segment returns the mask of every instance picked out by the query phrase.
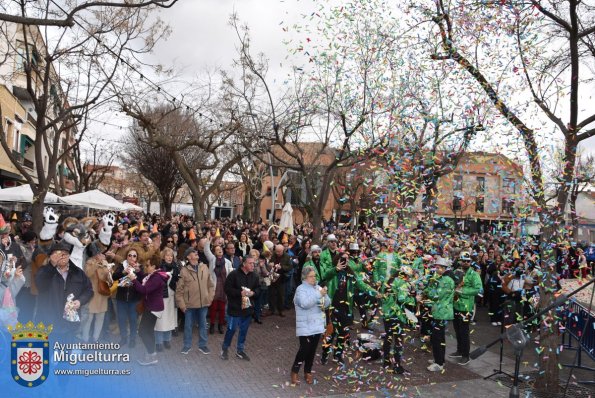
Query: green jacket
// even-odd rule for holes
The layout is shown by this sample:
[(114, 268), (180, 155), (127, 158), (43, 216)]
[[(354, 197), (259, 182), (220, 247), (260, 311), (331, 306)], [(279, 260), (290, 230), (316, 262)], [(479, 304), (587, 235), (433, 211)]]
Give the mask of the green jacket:
[(458, 298), (454, 302), (454, 310), (462, 312), (472, 312), (474, 307), (475, 299), (476, 295), (482, 290), (482, 284), (480, 276), (471, 266), (465, 273), (463, 277), (463, 285), (461, 289), (459, 289)]
[(425, 290), (427, 297), (432, 300), (432, 318), (439, 320), (454, 320), (453, 301), (455, 285), (453, 279), (445, 275), (442, 275), (432, 281)]
[(423, 262), (423, 258), (421, 257), (417, 257), (413, 262), (411, 266), (414, 272), (418, 273), (418, 275), (424, 275), (425, 269)]
[(377, 256), (374, 262), (373, 267), (373, 282), (378, 286), (383, 285), (385, 281), (396, 275), (399, 271), (403, 262), (397, 253), (393, 253), (393, 258), (391, 264), (390, 274), (387, 278), (387, 252), (380, 252)]
[[(304, 267), (311, 266), (315, 271), (317, 281), (320, 283), (322, 279), (321, 280), (322, 276), (318, 269), (312, 260), (313, 259), (309, 259), (303, 266)], [(322, 261), (319, 262), (320, 270), (322, 271), (324, 270), (323, 266)]]
[[(378, 294), (378, 292), (365, 283), (362, 279), (361, 272), (358, 271), (358, 266), (351, 258), (348, 262), (348, 266), (352, 272), (347, 272), (347, 299), (350, 313), (353, 313), (353, 298), (356, 288), (358, 289), (360, 293), (365, 293), (374, 297)], [(331, 299), (331, 304), (338, 287), (338, 273), (335, 266), (331, 264), (330, 268), (324, 268), (323, 270), (324, 274), (322, 278), (328, 288), (328, 294)]]
[(382, 294), (384, 295), (381, 301), (382, 315), (384, 319), (396, 318), (403, 323), (407, 323), (407, 319), (404, 310), (405, 306), (410, 305), (415, 305), (415, 298), (410, 293), (409, 284), (402, 279), (397, 277), (389, 287), (385, 283), (380, 289)]
[[(321, 252), (320, 259), (321, 267), (325, 269), (331, 268), (333, 267), (332, 262), (332, 257), (330, 250), (327, 248)], [(337, 253), (336, 251), (335, 254)]]

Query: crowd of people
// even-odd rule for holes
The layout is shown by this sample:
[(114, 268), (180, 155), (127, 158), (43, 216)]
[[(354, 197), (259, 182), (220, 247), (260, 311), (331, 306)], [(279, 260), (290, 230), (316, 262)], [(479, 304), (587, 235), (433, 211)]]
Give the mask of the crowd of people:
[[(321, 343), (321, 362), (344, 363), (347, 350), (366, 350), (351, 343), (354, 324), (359, 321), (364, 329), (383, 329), (381, 355), (386, 372), (406, 373), (402, 360), (405, 339), (418, 334), (423, 348), (434, 353), (429, 372), (445, 371), (445, 326), (452, 320), (457, 340), (456, 350), (447, 355), (463, 366), (469, 363), (470, 331), (478, 306), (489, 307), (489, 322), (496, 328), (529, 318), (537, 306), (543, 275), (539, 244), (530, 238), (516, 238), (507, 234), (464, 234), (385, 229), (363, 224), (356, 229), (341, 228), (331, 223), (324, 223), (322, 236), (315, 242), (313, 225), (307, 223), (283, 230), (265, 222), (247, 222), (238, 218), (197, 223), (190, 217), (177, 215), (170, 219), (139, 213), (92, 217), (86, 228), (75, 222), (66, 227), (49, 215), (40, 235), (33, 231), (29, 214), (5, 212), (0, 221), (1, 298), (0, 325), (32, 321), (53, 324), (59, 339), (92, 342), (115, 339), (122, 346), (135, 347), (138, 335), (146, 351), (140, 365), (158, 364), (158, 353), (172, 348), (172, 339), (182, 333), (184, 356), (192, 350), (193, 326), (198, 323), (198, 351), (210, 355), (209, 334), (225, 334), (219, 356), (225, 361), (237, 331), (235, 356), (249, 362), (246, 338), (251, 323), (263, 324), (271, 316), (286, 317), (285, 311), (295, 309), (299, 350), (291, 367), (291, 383), (297, 385), (302, 364), (306, 383), (313, 383), (312, 368), (316, 353)], [(592, 278), (593, 249), (562, 241), (556, 248), (558, 278)], [(118, 330), (115, 335), (110, 327), (112, 319)]]

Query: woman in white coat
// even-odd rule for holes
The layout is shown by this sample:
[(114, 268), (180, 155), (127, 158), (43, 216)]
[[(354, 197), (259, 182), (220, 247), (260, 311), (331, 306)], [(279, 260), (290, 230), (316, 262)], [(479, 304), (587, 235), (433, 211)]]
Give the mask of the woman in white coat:
[(169, 277), (168, 283), (164, 287), (163, 297), (164, 305), (164, 310), (161, 317), (157, 319), (154, 330), (155, 330), (156, 350), (160, 352), (165, 348), (170, 350), (171, 346), (172, 332), (177, 326), (178, 322), (178, 312), (175, 303), (175, 290), (180, 271), (179, 264), (174, 260), (175, 254), (172, 248), (166, 247), (161, 253), (161, 257), (162, 261), (160, 265), (160, 271), (166, 273)]
[(317, 285), (316, 272), (314, 268), (310, 266), (305, 266), (302, 270), (301, 278), (303, 283), (296, 289), (294, 300), (296, 315), (296, 334), (299, 338), (300, 346), (295, 358), (291, 371), (291, 381), (292, 385), (299, 383), (299, 371), (302, 363), (304, 363), (304, 378), (308, 384), (313, 384), (313, 377), (311, 371), (318, 343), (322, 334), (325, 330), (326, 320), (324, 309), (330, 307), (330, 299), (327, 293), (327, 287), (321, 287)]

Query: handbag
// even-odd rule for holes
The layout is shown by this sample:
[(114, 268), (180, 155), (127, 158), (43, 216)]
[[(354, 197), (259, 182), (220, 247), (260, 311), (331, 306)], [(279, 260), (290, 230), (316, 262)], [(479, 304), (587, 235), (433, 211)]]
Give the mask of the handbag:
[(100, 295), (107, 296), (111, 296), (111, 292), (109, 283), (106, 281), (100, 279), (98, 270), (96, 270), (96, 275), (98, 279), (98, 292)]
[(142, 300), (137, 303), (136, 308), (136, 313), (140, 315), (144, 313), (145, 309), (145, 304), (144, 297)]

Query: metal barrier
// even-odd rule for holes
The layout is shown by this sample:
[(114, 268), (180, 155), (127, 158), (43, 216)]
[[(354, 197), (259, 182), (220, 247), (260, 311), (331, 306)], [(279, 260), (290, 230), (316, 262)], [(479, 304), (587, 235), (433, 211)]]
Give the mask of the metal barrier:
[[(570, 367), (595, 372), (595, 368), (582, 365), (582, 359), (583, 351), (591, 360), (595, 361), (595, 315), (589, 312), (584, 306), (573, 300), (570, 300), (566, 308), (563, 312), (563, 321), (565, 325), (565, 330), (562, 336), (562, 343), (565, 349), (578, 350), (577, 360), (577, 364), (562, 364), (566, 367)], [(595, 380), (589, 381), (579, 381), (579, 383), (590, 384), (595, 384)], [(580, 344), (573, 346), (572, 341), (574, 339)], [(584, 327), (587, 322), (587, 328)], [(585, 334), (582, 336), (583, 330)]]

